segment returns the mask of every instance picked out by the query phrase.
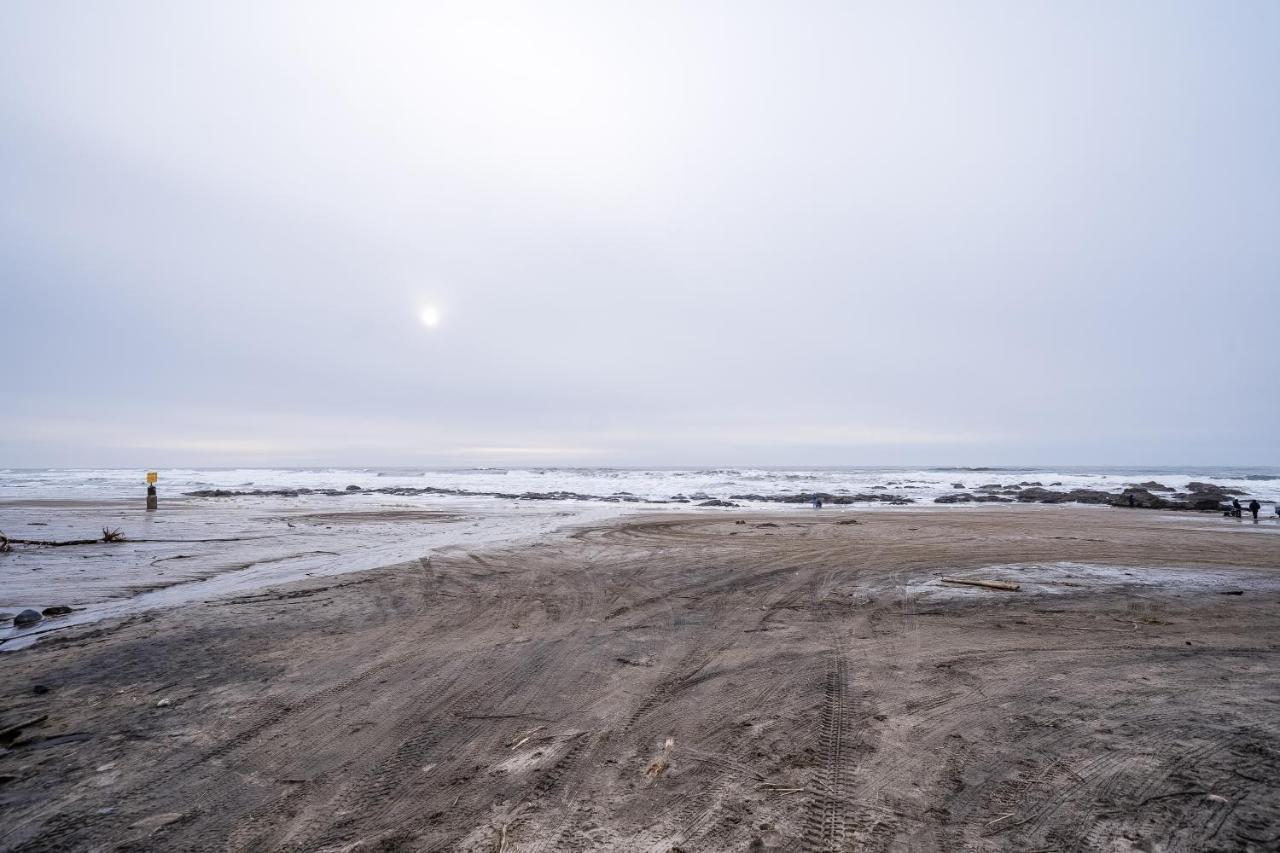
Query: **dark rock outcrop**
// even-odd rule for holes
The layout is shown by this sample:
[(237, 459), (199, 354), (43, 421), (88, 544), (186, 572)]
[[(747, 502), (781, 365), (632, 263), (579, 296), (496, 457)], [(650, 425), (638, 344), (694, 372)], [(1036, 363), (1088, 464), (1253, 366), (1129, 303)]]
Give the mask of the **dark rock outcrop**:
[(1130, 489), (1139, 489), (1151, 492), (1158, 491), (1171, 492), (1176, 491), (1171, 487), (1167, 486), (1155, 481), (1146, 481), (1146, 482), (1135, 484), (1127, 484), (1126, 492)]
[(903, 505), (913, 503), (914, 499), (888, 494), (854, 494), (834, 495), (826, 493), (802, 493), (791, 495), (730, 495), (731, 500), (742, 501), (804, 504), (812, 503), (817, 498), (821, 498), (825, 504), (843, 505), (866, 502), (877, 502), (895, 505)]
[(1198, 494), (1213, 494), (1231, 496), (1237, 496), (1247, 494), (1244, 491), (1220, 486), (1213, 484), (1194, 481), (1188, 484), (1187, 489), (1189, 493)]
[(13, 626), (20, 628), (32, 626), (41, 622), (43, 618), (39, 611), (32, 609), (24, 609), (13, 618)]
[(1017, 500), (1024, 502), (1057, 503), (1066, 503), (1070, 502), (1090, 504), (1109, 504), (1117, 496), (1112, 493), (1100, 490), (1084, 489), (1076, 489), (1066, 492), (1059, 492), (1040, 487), (1031, 487), (1024, 489), (1017, 494)]
[(1170, 502), (1161, 497), (1153, 494), (1145, 488), (1135, 487), (1128, 487), (1118, 496), (1111, 503), (1116, 506), (1128, 506), (1130, 497), (1134, 498), (1134, 505), (1138, 507), (1155, 509), (1166, 508), (1170, 506)]
[(961, 493), (939, 496), (934, 499), (934, 503), (945, 504), (968, 503), (972, 502), (977, 503), (1012, 502), (1012, 498), (991, 494), (974, 494), (965, 492)]

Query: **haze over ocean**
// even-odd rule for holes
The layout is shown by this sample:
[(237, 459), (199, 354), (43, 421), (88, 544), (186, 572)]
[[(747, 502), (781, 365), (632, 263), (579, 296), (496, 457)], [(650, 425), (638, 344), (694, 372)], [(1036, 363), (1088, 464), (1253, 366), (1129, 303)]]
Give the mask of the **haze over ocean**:
[(547, 3), (8, 3), (0, 40), (0, 277), (5, 315), (0, 465), (23, 467), (305, 466), (1273, 465), (1280, 404), (1274, 333), (1280, 314), (1280, 98), (1280, 5), (1240, 3), (695, 4)]

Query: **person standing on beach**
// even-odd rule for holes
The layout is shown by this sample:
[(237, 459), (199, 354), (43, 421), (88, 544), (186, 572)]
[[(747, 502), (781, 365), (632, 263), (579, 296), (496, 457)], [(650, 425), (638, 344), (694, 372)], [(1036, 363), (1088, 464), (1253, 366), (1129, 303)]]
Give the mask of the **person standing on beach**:
[(1233, 517), (1242, 517), (1243, 509), (1238, 499), (1239, 498), (1232, 498), (1232, 513)]
[(1256, 498), (1251, 500), (1248, 506), (1249, 511), (1250, 511), (1255, 522), (1258, 520), (1258, 516), (1261, 506)]

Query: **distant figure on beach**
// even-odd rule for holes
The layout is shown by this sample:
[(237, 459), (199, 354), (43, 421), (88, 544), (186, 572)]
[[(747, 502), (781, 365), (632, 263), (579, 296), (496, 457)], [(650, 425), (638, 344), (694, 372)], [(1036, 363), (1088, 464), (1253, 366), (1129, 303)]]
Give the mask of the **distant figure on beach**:
[(1256, 498), (1250, 501), (1248, 508), (1251, 513), (1254, 520), (1257, 521), (1259, 512), (1262, 507)]
[(815, 495), (813, 501), (813, 505), (815, 509), (821, 509), (823, 506), (823, 501), (821, 496)]
[(1237, 498), (1232, 498), (1232, 504), (1231, 515), (1238, 518), (1242, 517), (1243, 511), (1242, 506)]
[(1134, 508), (1137, 506), (1137, 502), (1136, 497), (1131, 493), (1128, 497), (1128, 504), (1130, 508)]

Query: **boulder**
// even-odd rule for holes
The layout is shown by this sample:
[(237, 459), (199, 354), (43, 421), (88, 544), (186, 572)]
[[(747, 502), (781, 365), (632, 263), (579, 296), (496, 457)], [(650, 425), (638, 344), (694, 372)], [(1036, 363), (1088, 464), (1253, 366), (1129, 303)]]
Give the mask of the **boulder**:
[(1146, 482), (1135, 484), (1127, 484), (1126, 493), (1130, 489), (1134, 489), (1145, 490), (1149, 492), (1159, 491), (1172, 492), (1175, 490), (1171, 487), (1167, 486), (1155, 481), (1146, 481)]
[(711, 499), (695, 504), (699, 507), (737, 507), (741, 505), (733, 502), (716, 499)]
[(1066, 493), (1063, 499), (1066, 502), (1071, 502), (1095, 504), (1105, 504), (1110, 503), (1114, 496), (1112, 493), (1100, 490), (1086, 489), (1075, 489)]
[(1169, 506), (1169, 501), (1153, 494), (1145, 488), (1135, 487), (1128, 487), (1110, 503), (1115, 506), (1124, 507), (1129, 505), (1129, 497), (1133, 498), (1137, 506), (1145, 508), (1164, 508)]
[(1189, 493), (1212, 494), (1234, 496), (1247, 494), (1244, 491), (1220, 486), (1213, 484), (1195, 481), (1188, 484), (1187, 489)]
[(357, 492), (362, 491), (362, 487), (353, 484), (346, 487), (345, 491), (350, 492)]
[(1017, 500), (1025, 502), (1056, 503), (1066, 503), (1071, 502), (1091, 504), (1105, 504), (1110, 503), (1117, 497), (1112, 493), (1098, 490), (1086, 489), (1076, 489), (1066, 492), (1061, 492), (1039, 487), (1032, 487), (1024, 489), (1017, 494)]
[(44, 617), (52, 617), (66, 615), (73, 612), (73, 608), (65, 605), (57, 605), (44, 608), (41, 612)]
[(43, 619), (42, 615), (37, 611), (33, 609), (24, 609), (13, 618), (13, 625), (20, 628), (27, 627), (37, 624)]
[(1022, 489), (1017, 495), (1017, 500), (1025, 502), (1037, 502), (1052, 503), (1061, 502), (1064, 493), (1038, 487)]
[(975, 496), (969, 493), (958, 493), (939, 496), (934, 499), (934, 502), (940, 504), (951, 504), (971, 502), (975, 500)]

